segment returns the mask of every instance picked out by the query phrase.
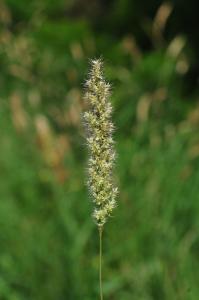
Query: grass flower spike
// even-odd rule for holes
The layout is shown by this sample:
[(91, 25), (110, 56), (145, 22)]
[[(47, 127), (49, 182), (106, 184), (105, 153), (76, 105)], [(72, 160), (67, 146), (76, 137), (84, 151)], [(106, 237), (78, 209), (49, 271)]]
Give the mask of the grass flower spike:
[(95, 206), (93, 216), (98, 226), (102, 228), (107, 219), (111, 214), (115, 206), (117, 191), (113, 184), (112, 172), (114, 164), (115, 158), (114, 143), (112, 138), (113, 126), (111, 121), (112, 107), (108, 99), (110, 95), (110, 85), (104, 80), (103, 73), (103, 65), (101, 60), (91, 60), (91, 68), (89, 78), (86, 82), (86, 87), (85, 100), (88, 102), (89, 110), (84, 113), (84, 119), (87, 131), (87, 142), (90, 156), (88, 162), (88, 187)]

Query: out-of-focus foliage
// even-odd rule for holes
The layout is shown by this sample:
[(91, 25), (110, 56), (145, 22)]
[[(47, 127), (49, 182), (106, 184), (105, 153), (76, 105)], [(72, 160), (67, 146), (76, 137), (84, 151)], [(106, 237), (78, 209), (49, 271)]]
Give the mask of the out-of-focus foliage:
[[(116, 0), (108, 1), (64, 0), (50, 1), (1, 0), (0, 5), (0, 134), (1, 138), (0, 155), (0, 300), (13, 300), (98, 299), (98, 232), (90, 216), (92, 209), (85, 187), (85, 176), (86, 156), (81, 118), (81, 114), (85, 107), (82, 98), (83, 83), (88, 67), (88, 59), (102, 54), (105, 60), (107, 77), (113, 86), (114, 122), (116, 126), (115, 138), (118, 155), (116, 169), (117, 179), (120, 186), (119, 204), (114, 216), (106, 227), (104, 237), (104, 266), (103, 275), (105, 299), (140, 300), (199, 300), (199, 217), (199, 109), (197, 87), (198, 65), (196, 61), (198, 29), (194, 27), (196, 10), (193, 1), (178, 1), (174, 4), (160, 1), (146, 1)], [(183, 19), (192, 21), (192, 32), (188, 21), (184, 26)], [(191, 9), (186, 10), (188, 4)]]

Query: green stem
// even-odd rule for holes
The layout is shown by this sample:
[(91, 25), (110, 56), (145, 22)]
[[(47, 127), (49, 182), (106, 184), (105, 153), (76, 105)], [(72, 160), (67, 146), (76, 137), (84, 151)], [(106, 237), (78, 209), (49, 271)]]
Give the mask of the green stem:
[(99, 279), (100, 295), (100, 300), (103, 300), (103, 296), (102, 281), (102, 228), (100, 225), (99, 230)]

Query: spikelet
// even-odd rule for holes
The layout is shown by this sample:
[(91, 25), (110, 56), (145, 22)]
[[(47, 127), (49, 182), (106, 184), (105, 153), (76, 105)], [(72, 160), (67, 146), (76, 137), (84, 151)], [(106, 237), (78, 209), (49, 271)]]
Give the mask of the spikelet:
[(88, 180), (87, 184), (95, 206), (93, 216), (98, 226), (101, 227), (105, 224), (107, 217), (111, 215), (116, 203), (117, 188), (113, 184), (112, 174), (115, 158), (114, 143), (112, 138), (113, 126), (111, 121), (112, 107), (108, 99), (110, 95), (110, 85), (104, 80), (103, 73), (103, 65), (101, 60), (91, 60), (91, 68), (89, 78), (86, 82), (85, 86), (86, 88), (85, 97), (84, 97), (88, 104), (89, 110), (83, 114), (87, 135), (87, 143), (89, 151), (88, 168)]

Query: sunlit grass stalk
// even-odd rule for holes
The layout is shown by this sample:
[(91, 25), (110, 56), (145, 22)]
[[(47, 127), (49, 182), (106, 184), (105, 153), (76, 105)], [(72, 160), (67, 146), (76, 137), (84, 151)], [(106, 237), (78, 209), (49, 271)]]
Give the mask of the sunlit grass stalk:
[(116, 204), (117, 188), (114, 186), (112, 173), (115, 159), (114, 142), (112, 137), (113, 127), (114, 129), (111, 119), (112, 111), (112, 107), (109, 101), (110, 91), (110, 85), (105, 81), (103, 73), (103, 65), (101, 59), (91, 60), (91, 67), (88, 79), (85, 84), (86, 90), (85, 95), (85, 99), (88, 104), (88, 110), (84, 114), (84, 120), (87, 133), (87, 143), (89, 152), (88, 167), (88, 178), (87, 185), (94, 204), (94, 208), (93, 217), (99, 229), (100, 250), (99, 257), (99, 270), (100, 292), (100, 299), (103, 300), (102, 285), (102, 234), (104, 225), (111, 214)]

